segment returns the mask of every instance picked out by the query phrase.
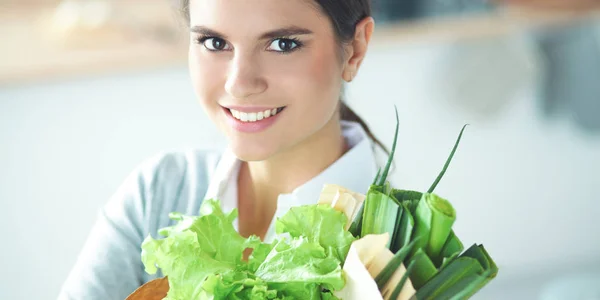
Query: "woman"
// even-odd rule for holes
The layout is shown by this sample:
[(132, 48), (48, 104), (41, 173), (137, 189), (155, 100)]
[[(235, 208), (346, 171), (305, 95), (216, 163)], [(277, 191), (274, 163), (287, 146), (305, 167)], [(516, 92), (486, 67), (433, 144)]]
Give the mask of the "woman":
[(374, 26), (369, 0), (342, 1), (338, 0), (193, 0), (184, 2), (184, 13), (190, 25), (189, 67), (195, 92), (209, 117), (228, 138), (229, 146), (222, 154), (203, 151), (162, 154), (141, 165), (125, 182), (103, 210), (75, 266), (63, 287), (59, 299), (123, 299), (143, 283), (160, 275), (151, 276), (145, 273), (141, 261), (140, 245), (148, 234), (156, 236), (158, 229), (173, 224), (168, 218), (169, 212), (177, 211), (186, 214), (197, 214), (202, 199), (217, 198), (221, 200), (226, 211), (237, 208), (240, 214), (235, 226), (244, 237), (254, 234), (268, 241), (273, 238), (273, 221), (292, 206), (315, 203), (324, 183), (335, 183), (365, 194), (377, 168), (370, 141), (380, 144), (360, 119), (340, 102), (343, 83), (353, 81), (365, 56)]

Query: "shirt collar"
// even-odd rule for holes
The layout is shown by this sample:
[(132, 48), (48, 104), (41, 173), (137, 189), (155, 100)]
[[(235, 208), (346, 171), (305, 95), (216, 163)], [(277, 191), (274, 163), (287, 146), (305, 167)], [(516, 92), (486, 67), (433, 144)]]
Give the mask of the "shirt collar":
[(342, 131), (350, 149), (341, 157), (322, 172), (307, 182), (295, 189), (292, 193), (280, 195), (278, 203), (278, 211), (280, 208), (286, 211), (293, 206), (311, 204), (316, 204), (322, 189), (325, 184), (334, 184), (342, 186), (348, 189), (365, 195), (376, 173), (377, 168), (374, 154), (367, 134), (359, 124), (354, 122), (342, 121)]
[[(367, 135), (363, 128), (357, 122), (341, 121), (342, 132), (350, 149), (340, 158), (319, 174), (290, 193), (280, 195), (278, 199), (277, 215), (288, 210), (290, 207), (308, 204), (316, 204), (324, 184), (336, 184), (365, 195), (376, 173), (377, 167), (376, 158)], [(230, 210), (237, 207), (237, 176), (241, 163), (231, 150), (227, 147), (219, 162), (207, 190), (206, 198), (215, 198), (221, 201), (224, 209)]]

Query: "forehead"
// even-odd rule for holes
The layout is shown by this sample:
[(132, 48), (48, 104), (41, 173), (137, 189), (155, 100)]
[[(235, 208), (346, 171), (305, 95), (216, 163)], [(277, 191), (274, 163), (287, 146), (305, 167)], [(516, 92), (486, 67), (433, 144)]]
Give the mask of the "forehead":
[(313, 0), (190, 0), (190, 5), (189, 9), (191, 26), (201, 25), (230, 34), (244, 34), (256, 35), (258, 30), (271, 30), (275, 27), (282, 27), (294, 25), (317, 29), (318, 28), (324, 29), (328, 27), (328, 19), (320, 11), (317, 3)]

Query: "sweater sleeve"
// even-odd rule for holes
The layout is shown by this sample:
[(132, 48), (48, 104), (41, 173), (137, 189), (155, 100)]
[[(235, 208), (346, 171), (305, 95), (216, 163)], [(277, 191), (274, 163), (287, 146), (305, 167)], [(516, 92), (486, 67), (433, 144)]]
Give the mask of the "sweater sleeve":
[[(92, 300), (99, 299), (108, 300), (112, 299), (123, 300), (148, 279), (141, 261), (141, 244), (148, 233), (151, 213), (157, 207), (153, 208), (152, 197), (157, 188), (156, 177), (169, 177), (168, 181), (160, 182), (160, 189), (169, 189), (169, 185), (176, 187), (181, 185), (182, 175), (177, 168), (169, 168), (165, 166), (168, 160), (168, 156), (162, 155), (153, 158), (143, 163), (127, 177), (97, 216), (95, 223), (75, 263), (63, 285), (58, 297), (59, 300)], [(164, 176), (165, 168), (169, 170), (171, 176)]]

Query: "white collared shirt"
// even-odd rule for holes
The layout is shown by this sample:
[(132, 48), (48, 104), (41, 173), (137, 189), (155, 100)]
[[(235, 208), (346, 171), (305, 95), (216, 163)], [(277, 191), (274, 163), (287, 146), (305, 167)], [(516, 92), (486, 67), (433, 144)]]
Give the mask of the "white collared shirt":
[[(290, 193), (280, 194), (277, 200), (277, 208), (265, 238), (265, 242), (271, 242), (275, 236), (274, 225), (276, 219), (283, 216), (291, 207), (316, 203), (324, 184), (336, 184), (365, 195), (376, 174), (377, 166), (375, 156), (366, 133), (358, 123), (342, 121), (342, 132), (350, 149), (341, 157), (325, 170)], [(205, 199), (215, 198), (221, 200), (223, 211), (228, 212), (239, 207), (237, 194), (238, 190), (237, 176), (242, 162), (227, 148), (218, 164), (209, 185)], [(234, 222), (234, 226), (238, 231), (238, 221), (237, 218)]]

